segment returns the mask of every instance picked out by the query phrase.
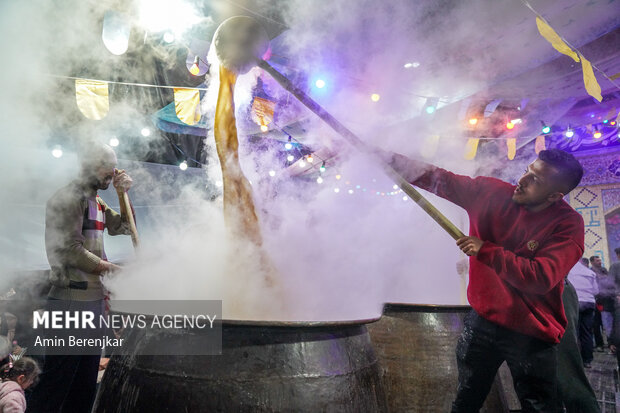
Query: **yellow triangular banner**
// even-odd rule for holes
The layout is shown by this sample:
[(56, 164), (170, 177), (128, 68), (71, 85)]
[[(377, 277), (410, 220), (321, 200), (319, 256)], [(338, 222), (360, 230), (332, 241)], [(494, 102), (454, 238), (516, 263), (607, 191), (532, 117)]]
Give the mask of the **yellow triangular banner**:
[(194, 125), (200, 120), (201, 116), (199, 108), (200, 99), (199, 90), (192, 89), (174, 88), (174, 93), (175, 111), (178, 118), (184, 123), (190, 125)]
[(589, 94), (600, 102), (602, 101), (601, 88), (593, 72), (592, 65), (587, 59), (580, 55), (581, 59), (583, 75), (584, 83), (586, 90)]
[(576, 62), (579, 62), (579, 57), (561, 38), (554, 30), (553, 28), (540, 18), (536, 16), (536, 22), (539, 32), (557, 51), (570, 57)]
[(424, 158), (432, 158), (437, 151), (440, 137), (439, 135), (433, 135), (426, 138), (420, 152)]
[(506, 140), (508, 152), (507, 150), (507, 156), (509, 160), (513, 160), (516, 154), (516, 139), (514, 138), (509, 138)]
[(476, 155), (479, 142), (480, 138), (469, 138), (468, 140), (464, 157), (467, 160), (472, 160), (474, 159)]
[(541, 136), (537, 136), (535, 143), (535, 150), (536, 154), (539, 154), (541, 151), (546, 149), (546, 139), (544, 135), (539, 135)]
[(108, 83), (100, 81), (81, 79), (75, 79), (76, 98), (76, 102), (79, 109), (86, 118), (94, 120), (100, 120), (104, 118), (109, 111), (108, 87)]

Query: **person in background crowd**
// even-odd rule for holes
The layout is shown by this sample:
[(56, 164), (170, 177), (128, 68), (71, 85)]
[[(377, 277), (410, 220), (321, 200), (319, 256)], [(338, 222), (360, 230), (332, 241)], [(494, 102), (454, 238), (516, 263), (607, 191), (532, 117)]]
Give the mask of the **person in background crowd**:
[(24, 413), (26, 409), (26, 400), (24, 391), (30, 387), (36, 385), (40, 371), (38, 364), (32, 359), (28, 357), (22, 357), (17, 360), (9, 362), (0, 368), (0, 378), (2, 381), (0, 384), (0, 413)]
[(594, 272), (579, 262), (571, 270), (568, 275), (569, 282), (573, 285), (577, 295), (579, 308), (578, 325), (578, 333), (581, 357), (585, 368), (590, 368), (593, 360), (593, 328), (594, 316), (596, 308), (596, 297), (598, 294), (598, 283)]
[(589, 268), (589, 259), (586, 257), (582, 257), (581, 260), (582, 264), (586, 267)]
[(615, 289), (615, 280), (610, 276), (608, 271), (602, 264), (601, 258), (597, 256), (591, 256), (590, 261), (592, 266), (592, 270), (597, 274), (597, 280), (599, 288), (599, 293), (597, 296), (597, 304), (603, 308), (600, 310), (601, 318), (601, 322), (608, 342), (612, 333), (613, 325), (613, 318), (615, 303), (615, 298), (616, 294)]
[(618, 347), (620, 347), (620, 247), (614, 249), (618, 261), (612, 264), (609, 269), (609, 276), (614, 279), (616, 288), (615, 306), (612, 332), (610, 349), (616, 354), (618, 368), (620, 371), (620, 351), (618, 351)]
[[(600, 413), (600, 408), (596, 396), (586, 375), (584, 369), (585, 365), (582, 359), (578, 342), (578, 328), (580, 317), (580, 304), (579, 293), (571, 283), (572, 278), (582, 281), (576, 275), (584, 271), (591, 271), (578, 262), (568, 274), (565, 284), (562, 299), (567, 321), (566, 330), (558, 346), (558, 385), (561, 401), (567, 413)], [(592, 354), (592, 339), (590, 334), (590, 354)], [(596, 282), (593, 277), (590, 284), (596, 287)], [(594, 298), (592, 294), (591, 301), (594, 306)]]

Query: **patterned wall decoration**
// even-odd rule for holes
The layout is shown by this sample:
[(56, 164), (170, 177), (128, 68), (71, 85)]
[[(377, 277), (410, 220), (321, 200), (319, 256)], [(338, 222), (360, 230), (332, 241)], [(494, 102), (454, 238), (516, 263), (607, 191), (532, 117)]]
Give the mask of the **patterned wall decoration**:
[(614, 152), (601, 153), (585, 156), (576, 155), (584, 168), (584, 175), (581, 184), (585, 186), (591, 185), (614, 184), (620, 184), (620, 151), (612, 151)]
[(614, 209), (620, 206), (620, 184), (616, 187), (614, 186), (610, 189), (606, 189), (602, 191), (602, 195), (603, 207), (604, 211), (606, 214), (610, 212)]
[(589, 257), (596, 254), (602, 258), (604, 267), (608, 265), (610, 258), (608, 253), (606, 228), (604, 216), (601, 188), (600, 186), (589, 186), (587, 187), (577, 187), (570, 195), (570, 204), (575, 210), (581, 214), (584, 220), (585, 232), (585, 249), (584, 256)]
[(596, 254), (602, 258), (604, 266), (608, 267), (617, 260), (612, 250), (620, 245), (620, 150), (609, 153), (577, 156), (584, 168), (584, 175), (581, 186), (572, 191), (568, 196), (570, 205), (583, 216), (585, 228), (585, 251), (584, 256), (589, 257)]

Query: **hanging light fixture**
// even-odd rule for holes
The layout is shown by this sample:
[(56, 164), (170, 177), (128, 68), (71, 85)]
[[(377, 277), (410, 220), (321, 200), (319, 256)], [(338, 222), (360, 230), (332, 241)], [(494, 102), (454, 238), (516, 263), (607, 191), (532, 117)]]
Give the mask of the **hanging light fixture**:
[(192, 75), (197, 76), (198, 76), (200, 72), (199, 63), (199, 56), (196, 55), (194, 59), (194, 63), (193, 64), (190, 68), (189, 70)]

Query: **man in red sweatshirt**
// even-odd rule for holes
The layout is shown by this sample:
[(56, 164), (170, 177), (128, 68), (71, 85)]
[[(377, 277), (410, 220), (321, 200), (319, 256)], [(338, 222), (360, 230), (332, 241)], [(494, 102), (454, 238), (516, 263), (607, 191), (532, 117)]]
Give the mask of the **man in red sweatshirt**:
[(564, 201), (563, 197), (578, 185), (583, 174), (583, 168), (572, 155), (557, 149), (541, 151), (538, 158), (528, 166), (516, 186), (494, 178), (462, 176), (397, 154), (384, 155), (392, 166), (411, 183), (436, 194), (464, 208), (470, 217), (470, 235), (457, 240), (458, 247), (470, 257), (470, 278), (467, 295), (473, 310), (466, 318), (464, 329), (457, 346), (458, 389), (452, 412), (478, 412), (485, 400), (500, 364), (507, 361), (524, 412), (559, 412), (557, 396), (557, 344), (562, 336), (567, 322), (562, 303), (564, 279), (575, 263), (582, 257), (584, 249), (584, 226), (582, 217)]

